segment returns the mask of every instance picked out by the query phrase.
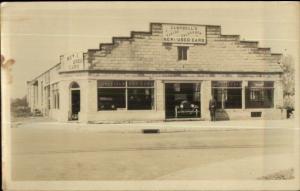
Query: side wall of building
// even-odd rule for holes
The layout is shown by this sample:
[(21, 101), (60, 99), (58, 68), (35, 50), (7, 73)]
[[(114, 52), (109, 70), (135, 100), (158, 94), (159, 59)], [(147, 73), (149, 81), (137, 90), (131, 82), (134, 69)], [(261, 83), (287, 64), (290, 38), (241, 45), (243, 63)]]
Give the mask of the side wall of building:
[(58, 119), (60, 115), (59, 98), (59, 96), (55, 97), (54, 98), (54, 93), (55, 91), (55, 96), (61, 91), (57, 91), (58, 87), (59, 87), (60, 77), (59, 73), (60, 69), (60, 65), (58, 64), (40, 75), (34, 79), (32, 80), (27, 82), (27, 94), (28, 92), (27, 99), (28, 103), (31, 110), (34, 114), (41, 114), (44, 116), (48, 116), (55, 119)]

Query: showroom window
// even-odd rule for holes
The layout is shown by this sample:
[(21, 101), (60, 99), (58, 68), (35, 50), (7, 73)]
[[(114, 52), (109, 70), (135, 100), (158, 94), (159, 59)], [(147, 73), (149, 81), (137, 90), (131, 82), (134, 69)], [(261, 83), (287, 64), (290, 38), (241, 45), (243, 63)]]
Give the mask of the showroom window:
[(127, 88), (128, 94), (128, 110), (149, 110), (154, 109), (154, 82), (152, 81), (128, 81), (128, 90)]
[(246, 99), (245, 104), (246, 102), (246, 108), (272, 108), (274, 105), (274, 82), (270, 81), (250, 81), (248, 82), (248, 86), (246, 89)]
[(98, 110), (150, 110), (154, 108), (154, 81), (143, 81), (139, 80), (131, 81), (109, 80), (102, 80), (98, 82)]
[(225, 109), (242, 108), (242, 82), (240, 81), (212, 81), (212, 92), (213, 96), (217, 103), (217, 108), (220, 109)]
[(105, 80), (107, 81), (98, 81), (98, 110), (114, 110), (125, 109), (126, 107), (125, 101), (126, 97), (125, 91), (126, 89), (126, 82), (124, 81), (120, 81), (112, 80), (114, 81), (109, 81)]

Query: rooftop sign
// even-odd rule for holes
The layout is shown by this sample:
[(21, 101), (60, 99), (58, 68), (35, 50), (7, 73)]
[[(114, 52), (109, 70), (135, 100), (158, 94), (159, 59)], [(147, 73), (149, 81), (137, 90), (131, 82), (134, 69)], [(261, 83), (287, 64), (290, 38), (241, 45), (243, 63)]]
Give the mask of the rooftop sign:
[(171, 24), (163, 24), (163, 42), (174, 43), (181, 43), (200, 44), (206, 44), (206, 28), (205, 26), (195, 25), (189, 25)]

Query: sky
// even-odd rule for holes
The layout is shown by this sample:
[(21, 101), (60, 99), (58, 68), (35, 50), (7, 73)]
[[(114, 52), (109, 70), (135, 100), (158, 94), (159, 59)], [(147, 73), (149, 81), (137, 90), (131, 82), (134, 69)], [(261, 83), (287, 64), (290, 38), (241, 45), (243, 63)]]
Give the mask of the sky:
[(13, 80), (11, 88), (11, 98), (19, 98), (26, 95), (26, 81), (30, 80), (59, 62), (59, 57), (63, 54), (99, 48), (99, 43), (110, 43), (113, 36), (129, 36), (131, 31), (149, 31), (149, 22), (159, 22), (210, 25), (221, 25), (223, 34), (236, 34), (241, 36), (241, 40), (250, 40), (259, 41), (259, 47), (270, 47), (273, 53), (281, 53), (291, 55), (299, 67), (299, 17), (299, 2), (293, 2), (25, 2), (1, 3), (1, 53), (7, 58), (13, 58), (16, 62), (12, 69)]

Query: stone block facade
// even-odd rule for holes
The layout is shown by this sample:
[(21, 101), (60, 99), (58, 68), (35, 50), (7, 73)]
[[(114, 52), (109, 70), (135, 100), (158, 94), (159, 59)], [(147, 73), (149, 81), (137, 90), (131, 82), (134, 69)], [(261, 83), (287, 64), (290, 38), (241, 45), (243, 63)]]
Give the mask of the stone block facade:
[(185, 61), (177, 61), (177, 47), (183, 44), (162, 43), (163, 34), (162, 29), (163, 24), (159, 23), (152, 23), (150, 29), (150, 33), (140, 32), (132, 32), (131, 37), (125, 38), (113, 38), (113, 43), (108, 45), (104, 44), (100, 45), (100, 49), (96, 50), (88, 51), (91, 64), (90, 69), (96, 70), (155, 71), (188, 71), (211, 72), (283, 72), (278, 64), (280, 61), (280, 55), (276, 54), (272, 54), (269, 48), (258, 48), (258, 42), (244, 41), (240, 41), (239, 35), (221, 35), (221, 26), (206, 26), (206, 44), (186, 44), (183, 46), (189, 46), (188, 59)]

